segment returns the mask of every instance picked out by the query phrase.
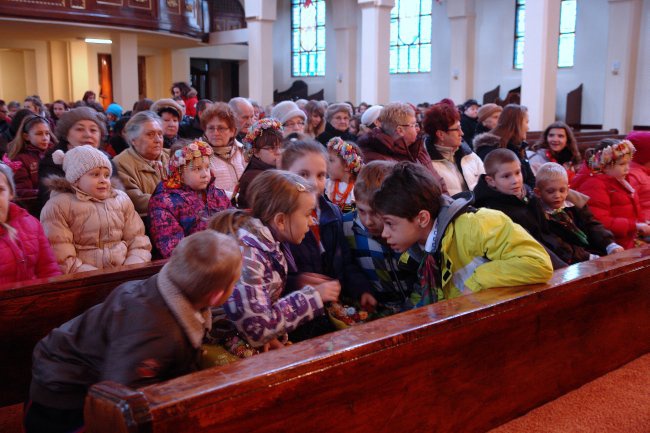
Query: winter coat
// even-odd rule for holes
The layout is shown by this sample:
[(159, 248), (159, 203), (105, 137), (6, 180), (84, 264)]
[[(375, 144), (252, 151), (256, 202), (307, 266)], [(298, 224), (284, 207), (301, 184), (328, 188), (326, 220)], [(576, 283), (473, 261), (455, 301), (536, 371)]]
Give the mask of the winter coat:
[(327, 121), (324, 131), (315, 139), (326, 146), (329, 140), (335, 137), (339, 137), (345, 141), (349, 141), (356, 142), (357, 136), (353, 134), (348, 131), (341, 131), (335, 128)]
[(252, 223), (255, 228), (254, 232), (239, 228), (237, 235), (240, 242), (243, 259), (242, 274), (231, 296), (223, 306), (228, 319), (235, 324), (237, 329), (253, 347), (259, 347), (270, 341), (294, 330), (305, 322), (309, 321), (324, 314), (323, 302), (317, 290), (310, 286), (305, 286), (289, 294), (281, 296), (287, 282), (288, 268), (287, 261), (279, 243), (274, 238), (270, 230), (255, 218)]
[(470, 145), (470, 148), (473, 144), (473, 141), (475, 137), (479, 135), (490, 131), (491, 129), (487, 127), (481, 122), (477, 122), (476, 126), (475, 131), (472, 137), (472, 140), (468, 140), (467, 137), (464, 137), (464, 141)]
[(542, 246), (519, 225), (515, 223), (502, 212), (489, 209), (479, 209), (475, 212), (465, 212), (465, 199), (461, 198), (453, 202), (446, 201), (436, 219), (436, 236), (426, 243), (424, 251), (417, 245), (408, 250), (411, 257), (419, 262), (424, 258), (424, 252), (433, 252), (440, 269), (436, 281), (438, 300), (448, 299), (490, 288), (522, 285), (547, 282), (554, 274), (550, 258)]
[(456, 169), (463, 177), (464, 183), (470, 191), (474, 189), (479, 179), (480, 175), (485, 173), (483, 162), (471, 149), (466, 143), (462, 143), (454, 154), (454, 163), (444, 158), (431, 141), (429, 136), (425, 140), (427, 151), (431, 157), (434, 170), (443, 178), (449, 195), (453, 195), (467, 190), (461, 182), (456, 172)]
[(646, 168), (639, 164), (634, 162), (631, 162), (629, 175), (627, 176), (632, 187), (637, 191), (642, 213), (641, 221), (650, 221), (650, 169)]
[[(151, 195), (155, 190), (158, 184), (162, 180), (158, 171), (149, 162), (136, 152), (134, 148), (130, 147), (114, 158), (114, 162), (126, 192), (140, 216), (146, 216), (148, 211), (148, 205)], [(158, 158), (162, 166), (165, 171), (168, 166), (169, 157), (165, 149)]]
[(51, 331), (49, 335), (39, 342), (34, 349), (30, 393), (31, 400), (40, 404), (57, 409), (82, 409), (85, 396), (90, 386), (101, 381), (110, 380), (133, 388), (137, 388), (188, 374), (199, 369), (200, 363), (202, 338), (211, 325), (211, 314), (209, 309), (196, 311), (178, 288), (166, 277), (166, 266), (160, 273), (144, 280), (126, 282), (111, 292), (105, 301)]
[(206, 229), (210, 217), (220, 211), (231, 207), (231, 203), (224, 191), (214, 186), (211, 181), (206, 191), (202, 192), (195, 191), (184, 185), (179, 188), (168, 188), (162, 181), (153, 193), (149, 202), (150, 237), (153, 243), (164, 259), (168, 258), (178, 243), (185, 237), (193, 233)]
[(183, 102), (184, 100), (186, 108), (186, 112), (185, 114), (192, 117), (196, 116), (196, 106), (198, 102), (198, 98), (195, 96), (189, 96), (187, 97), (183, 97)]
[(375, 128), (358, 139), (358, 145), (362, 151), (364, 163), (368, 163), (375, 160), (399, 161), (408, 161), (421, 164), (434, 176), (444, 194), (448, 193), (444, 179), (433, 167), (431, 158), (421, 137), (420, 137), (408, 147), (402, 138), (396, 140), (387, 134), (380, 128)]
[(187, 139), (194, 139), (203, 137), (204, 133), (198, 118), (193, 117), (190, 122), (182, 122), (179, 128), (179, 137)]
[(39, 221), (18, 205), (9, 203), (7, 224), (16, 230), (15, 239), (11, 238), (4, 226), (0, 225), (0, 268), (0, 284), (17, 282), (40, 278), (56, 276), (61, 274), (60, 270), (51, 247)]
[(146, 262), (151, 260), (151, 244), (144, 232), (144, 224), (136, 212), (130, 199), (123, 191), (112, 188), (110, 198), (99, 200), (75, 188), (65, 178), (55, 178), (49, 179), (53, 194), (41, 212), (41, 223), (53, 249), (58, 263), (65, 274)]
[(28, 144), (25, 149), (13, 158), (13, 161), (18, 161), (22, 165), (14, 172), (14, 179), (16, 187), (16, 196), (21, 197), (36, 197), (38, 192), (39, 178), (39, 163), (44, 156), (46, 151), (42, 151), (35, 146)]
[[(225, 159), (216, 155), (210, 159), (210, 168), (215, 178), (214, 181), (215, 186), (225, 191), (228, 197), (232, 197), (234, 191), (244, 171), (246, 164), (243, 151), (243, 144), (237, 141), (234, 141), (235, 150), (229, 159)], [(207, 143), (207, 139), (203, 139)]]
[[(493, 150), (499, 148), (500, 139), (498, 136), (491, 133), (487, 133), (476, 136), (474, 139), (473, 144), (474, 151), (484, 162), (487, 155)], [(524, 183), (533, 188), (535, 187), (535, 177), (531, 168), (528, 160), (526, 157), (524, 149), (528, 146), (526, 142), (522, 142), (519, 146), (510, 143), (505, 147), (513, 152), (519, 157)]]
[(238, 190), (238, 195), (236, 200), (238, 208), (245, 209), (250, 207), (248, 190), (249, 186), (256, 177), (265, 170), (274, 169), (277, 167), (266, 163), (257, 157), (253, 155), (250, 160), (239, 181)]
[(550, 149), (546, 148), (541, 148), (534, 151), (527, 151), (526, 153), (529, 159), (529, 164), (535, 176), (542, 165), (549, 162), (554, 162), (563, 166), (567, 172), (567, 175), (570, 181), (575, 176), (577, 167), (572, 163), (573, 156), (571, 152), (568, 148), (563, 149), (557, 157), (551, 153)]
[(460, 121), (461, 127), (463, 134), (463, 140), (469, 143), (471, 143), (473, 140), (477, 126), (479, 123), (477, 118), (472, 118), (463, 113), (462, 113), (460, 117)]
[(637, 234), (636, 223), (640, 221), (642, 213), (637, 192), (630, 192), (623, 184), (614, 178), (603, 173), (593, 174), (585, 164), (570, 184), (572, 188), (590, 197), (589, 203), (593, 215), (609, 230), (614, 234), (615, 241), (625, 249), (634, 247), (634, 240)]

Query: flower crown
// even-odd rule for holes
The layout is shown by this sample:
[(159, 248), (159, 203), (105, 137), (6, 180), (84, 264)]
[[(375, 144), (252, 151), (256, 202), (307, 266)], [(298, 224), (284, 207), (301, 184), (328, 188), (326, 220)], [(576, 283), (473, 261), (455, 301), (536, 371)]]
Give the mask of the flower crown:
[(254, 123), (250, 128), (248, 132), (242, 142), (252, 146), (253, 142), (260, 136), (264, 130), (270, 129), (274, 129), (282, 134), (283, 130), (282, 124), (277, 120), (273, 118), (264, 118)]
[(615, 144), (610, 145), (596, 152), (589, 158), (588, 162), (590, 169), (594, 172), (601, 172), (606, 167), (614, 163), (626, 155), (630, 155), (631, 158), (636, 151), (636, 150), (633, 144), (627, 140), (623, 140)]
[(181, 180), (182, 169), (187, 166), (191, 165), (195, 159), (211, 158), (213, 154), (213, 149), (205, 142), (200, 140), (196, 140), (175, 151), (170, 157), (168, 168), (168, 178), (165, 182), (165, 185), (170, 188), (180, 188), (182, 183)]
[(343, 159), (345, 166), (350, 172), (352, 174), (356, 176), (361, 169), (363, 163), (356, 147), (350, 143), (345, 141), (339, 137), (334, 137), (327, 142), (327, 149), (334, 152)]

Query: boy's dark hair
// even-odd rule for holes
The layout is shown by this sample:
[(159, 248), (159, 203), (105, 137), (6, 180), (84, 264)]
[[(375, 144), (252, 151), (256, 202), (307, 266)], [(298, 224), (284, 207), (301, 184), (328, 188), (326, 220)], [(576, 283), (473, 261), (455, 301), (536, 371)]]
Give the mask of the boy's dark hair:
[(295, 161), (304, 156), (313, 153), (321, 155), (327, 163), (328, 159), (328, 156), (323, 145), (316, 141), (312, 140), (302, 140), (298, 139), (294, 141), (289, 141), (285, 140), (281, 158), (281, 167), (283, 170), (287, 170), (292, 166)]
[(512, 151), (508, 149), (504, 148), (500, 148), (492, 151), (487, 155), (484, 161), (484, 165), (485, 171), (487, 176), (494, 177), (502, 164), (507, 163), (516, 162), (520, 163), (520, 161), (516, 154)]
[(356, 200), (366, 203), (370, 203), (375, 193), (382, 185), (385, 179), (392, 170), (396, 162), (394, 161), (385, 161), (377, 160), (364, 165), (358, 175), (354, 185), (354, 195)]
[(371, 205), (378, 213), (385, 215), (392, 215), (410, 220), (414, 219), (420, 211), (425, 210), (429, 212), (432, 219), (436, 218), (440, 209), (441, 190), (434, 178), (423, 166), (410, 162), (399, 162), (393, 168), (373, 197)]

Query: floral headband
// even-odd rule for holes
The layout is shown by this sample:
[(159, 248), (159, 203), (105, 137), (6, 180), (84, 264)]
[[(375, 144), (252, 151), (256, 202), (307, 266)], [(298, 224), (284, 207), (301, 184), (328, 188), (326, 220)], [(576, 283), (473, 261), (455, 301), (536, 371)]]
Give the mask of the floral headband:
[(273, 118), (263, 118), (255, 123), (250, 127), (248, 132), (242, 142), (252, 146), (253, 142), (260, 136), (264, 130), (270, 129), (274, 129), (282, 134), (283, 130), (282, 124), (277, 120)]
[(168, 168), (168, 178), (165, 182), (165, 186), (176, 189), (180, 188), (182, 183), (181, 181), (182, 169), (193, 164), (195, 159), (201, 159), (205, 158), (209, 161), (213, 154), (213, 150), (210, 145), (200, 140), (196, 140), (191, 143), (186, 145), (181, 148), (176, 150), (170, 157)]
[(589, 158), (588, 162), (589, 166), (593, 172), (601, 172), (606, 167), (614, 163), (626, 155), (630, 155), (631, 158), (636, 151), (636, 150), (633, 144), (627, 140), (623, 140), (619, 142), (606, 147), (596, 152)]
[(327, 142), (327, 149), (334, 152), (343, 159), (345, 166), (350, 172), (351, 174), (356, 175), (360, 172), (362, 165), (362, 159), (358, 152), (357, 148), (339, 137), (334, 137)]

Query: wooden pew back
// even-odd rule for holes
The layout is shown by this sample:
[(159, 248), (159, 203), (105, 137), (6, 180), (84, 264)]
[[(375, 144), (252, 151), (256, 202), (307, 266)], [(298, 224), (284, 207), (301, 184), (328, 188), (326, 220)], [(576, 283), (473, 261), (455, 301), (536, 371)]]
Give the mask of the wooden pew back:
[(0, 396), (0, 407), (25, 401), (28, 396), (29, 385), (31, 378), (31, 359), (34, 345), (54, 328), (75, 317), (94, 305), (102, 302), (111, 291), (125, 281), (144, 279), (158, 272), (166, 261), (160, 260), (149, 263), (125, 266), (113, 271), (96, 271), (61, 276), (5, 285), (0, 285), (0, 346), (4, 348), (0, 361), (0, 382), (2, 389)]
[(305, 432), (382, 432), (393, 431), (426, 432), (481, 432), (503, 423), (569, 391), (650, 351), (650, 246), (572, 266), (556, 272), (550, 284), (487, 290), (386, 318), (270, 352), (225, 367), (209, 369), (136, 391), (108, 381), (93, 386), (85, 403), (88, 433), (116, 432)]

